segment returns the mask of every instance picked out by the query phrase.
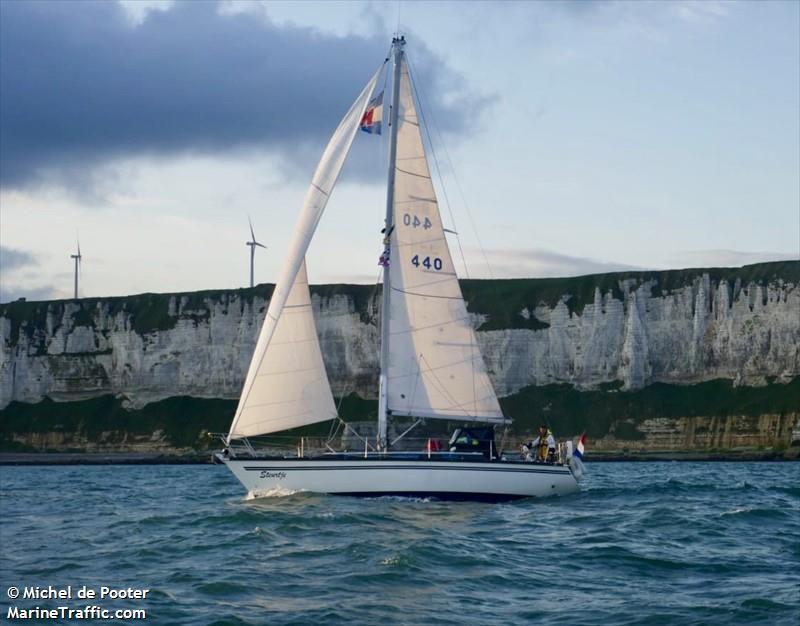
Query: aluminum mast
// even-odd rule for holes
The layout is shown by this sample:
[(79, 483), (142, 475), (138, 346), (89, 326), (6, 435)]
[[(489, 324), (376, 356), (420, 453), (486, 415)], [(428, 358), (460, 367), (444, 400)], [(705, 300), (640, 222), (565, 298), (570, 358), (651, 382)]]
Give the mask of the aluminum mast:
[[(392, 49), (394, 64), (391, 107), (389, 117), (390, 143), (385, 228), (385, 238), (391, 238), (393, 226), (393, 213), (397, 144), (397, 128), (401, 63), (405, 41), (404, 36), (392, 38)], [(378, 436), (378, 445), (381, 450), (386, 450), (387, 446), (388, 414), (388, 401), (387, 378), (389, 339), (389, 326), (386, 321), (388, 319), (390, 294), (390, 275), (389, 264), (385, 263), (383, 269), (383, 281), (381, 315), (381, 342), (379, 392)], [(391, 262), (391, 241), (389, 247), (389, 262)]]

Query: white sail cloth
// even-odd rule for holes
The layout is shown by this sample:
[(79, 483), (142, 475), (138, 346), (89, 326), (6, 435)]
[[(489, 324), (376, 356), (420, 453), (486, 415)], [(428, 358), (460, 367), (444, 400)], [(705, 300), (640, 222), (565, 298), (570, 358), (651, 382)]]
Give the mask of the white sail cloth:
[(350, 149), (361, 119), (380, 75), (382, 66), (375, 73), (340, 123), (326, 147), (309, 187), (288, 253), (272, 296), (250, 365), (237, 409), (229, 432), (228, 439), (269, 433), (332, 419), (336, 414), (329, 382), (323, 364), (310, 306), (310, 298), (304, 262), (304, 257)]
[(308, 284), (305, 262), (302, 262), (293, 286), (277, 322), (265, 358), (259, 363), (254, 382), (243, 404), (239, 419), (231, 430), (231, 437), (250, 436), (284, 430), (302, 425), (335, 418), (337, 413), (324, 365), (316, 331)]
[(388, 408), (393, 414), (464, 420), (505, 421), (485, 367), (462, 295), (446, 239), (423, 145), (407, 64), (402, 56), (399, 98), (393, 224), (390, 245), (390, 310), (383, 313), (384, 323), (389, 323), (388, 388)]

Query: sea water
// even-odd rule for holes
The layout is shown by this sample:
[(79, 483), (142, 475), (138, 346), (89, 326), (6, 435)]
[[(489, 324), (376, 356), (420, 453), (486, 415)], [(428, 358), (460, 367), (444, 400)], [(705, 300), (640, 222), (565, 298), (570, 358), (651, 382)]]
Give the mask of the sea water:
[[(800, 463), (589, 463), (580, 495), (502, 504), (454, 503), (383, 498), (367, 500), (302, 493), (247, 501), (241, 487), (224, 466), (65, 466), (0, 468), (0, 611), (5, 622), (10, 607), (125, 609), (145, 610), (146, 620), (118, 619), (114, 623), (179, 625), (392, 624), (786, 624), (800, 624)], [(22, 595), (27, 590), (70, 592), (71, 598), (8, 598), (12, 586)], [(138, 590), (139, 596), (99, 597), (102, 590)], [(27, 623), (80, 623), (67, 618), (39, 619)], [(86, 612), (84, 623), (105, 623)]]

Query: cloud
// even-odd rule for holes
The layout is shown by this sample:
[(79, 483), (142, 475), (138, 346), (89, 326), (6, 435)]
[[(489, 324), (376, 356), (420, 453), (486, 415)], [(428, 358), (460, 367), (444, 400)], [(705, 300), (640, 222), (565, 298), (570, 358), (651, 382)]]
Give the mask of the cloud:
[(57, 291), (54, 287), (50, 286), (27, 288), (11, 286), (7, 287), (0, 285), (0, 303), (8, 303), (23, 298), (34, 301), (47, 300), (51, 300), (57, 298)]
[(750, 264), (768, 262), (800, 259), (800, 253), (780, 252), (755, 252), (725, 249), (701, 250), (687, 251), (669, 259), (673, 267), (737, 267)]
[(4, 273), (10, 270), (37, 264), (37, 260), (33, 254), (26, 251), (12, 248), (5, 246), (0, 246), (0, 267)]
[[(21, 189), (52, 184), (85, 191), (97, 185), (97, 172), (116, 160), (140, 156), (159, 158), (191, 154), (215, 155), (255, 149), (273, 153), (292, 163), (302, 163), (304, 177), (333, 128), (389, 48), (386, 37), (374, 35), (337, 36), (290, 24), (277, 26), (258, 14), (222, 11), (216, 2), (182, 2), (145, 13), (137, 24), (117, 2), (0, 2), (0, 181), (5, 188)], [(459, 130), (485, 106), (488, 100), (470, 96), (462, 78), (440, 63), (425, 47), (415, 42), (413, 55), (420, 79), (444, 131)]]
[(13, 285), (9, 286), (9, 275), (16, 274), (16, 281), (22, 280), (29, 281), (31, 272), (23, 271), (21, 276), (19, 271), (38, 266), (39, 262), (35, 255), (27, 251), (0, 245), (0, 302), (9, 302), (23, 297), (34, 300), (51, 299), (56, 296), (56, 291), (52, 286), (32, 287), (21, 287)]
[[(572, 256), (544, 249), (510, 249), (506, 250), (487, 250), (486, 253), (493, 277), (512, 278), (543, 277), (564, 277), (622, 271), (634, 271), (647, 269), (642, 267), (613, 262), (602, 261), (584, 257)], [(473, 269), (481, 270), (481, 263)], [(475, 258), (480, 258), (472, 252)], [(474, 277), (488, 277), (483, 275)]]
[[(544, 277), (566, 277), (611, 272), (710, 267), (739, 267), (745, 265), (764, 262), (800, 259), (800, 254), (760, 252), (751, 252), (721, 249), (688, 251), (666, 259), (666, 266), (661, 265), (646, 267), (584, 257), (566, 255), (546, 249), (497, 249), (485, 251), (492, 276), (505, 278)], [(471, 277), (486, 278), (490, 275), (485, 262), (476, 262), (470, 263)], [(468, 255), (474, 259), (483, 259), (481, 252), (474, 250), (467, 250)]]
[(717, 21), (723, 19), (728, 16), (728, 3), (724, 3), (717, 0), (705, 0), (701, 3), (694, 0), (684, 0), (679, 2), (675, 2), (669, 5), (679, 19), (689, 23), (695, 24), (699, 23), (703, 24)]

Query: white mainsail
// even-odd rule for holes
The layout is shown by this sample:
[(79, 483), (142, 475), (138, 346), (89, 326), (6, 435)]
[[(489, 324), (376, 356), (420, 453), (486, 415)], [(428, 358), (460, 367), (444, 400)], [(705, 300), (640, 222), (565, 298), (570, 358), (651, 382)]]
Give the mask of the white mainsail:
[(269, 433), (332, 419), (336, 414), (329, 382), (323, 366), (312, 315), (304, 261), (306, 252), (349, 151), (370, 98), (381, 72), (380, 66), (342, 120), (328, 143), (309, 187), (287, 256), (275, 287), (250, 365), (237, 409), (227, 439)]
[(397, 415), (497, 422), (505, 421), (485, 367), (462, 295), (446, 239), (425, 153), (405, 56), (401, 56), (399, 95), (396, 160), (393, 205), (393, 228), (390, 244), (390, 279), (389, 310), (383, 313), (383, 323), (389, 325), (389, 338), (387, 382), (389, 411)]

